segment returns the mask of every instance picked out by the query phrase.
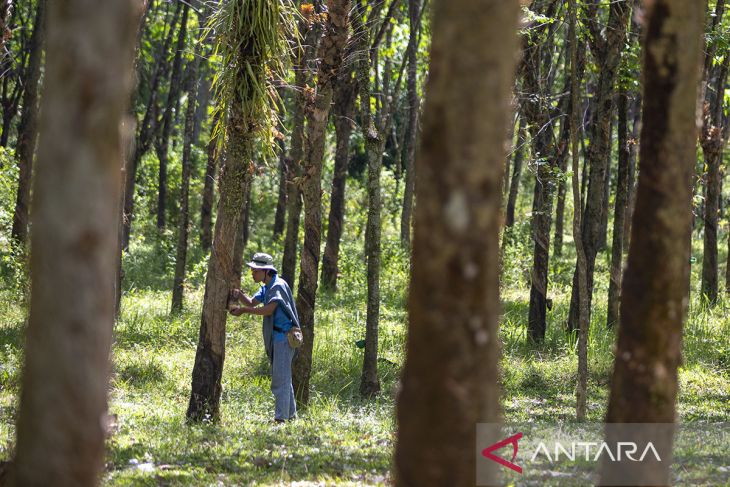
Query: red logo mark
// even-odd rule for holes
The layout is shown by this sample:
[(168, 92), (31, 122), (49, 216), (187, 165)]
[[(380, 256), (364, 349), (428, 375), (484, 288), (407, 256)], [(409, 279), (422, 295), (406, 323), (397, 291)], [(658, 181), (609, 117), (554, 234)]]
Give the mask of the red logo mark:
[[(518, 433), (509, 437), (486, 448), (481, 452), (483, 456), (517, 472), (522, 474), (522, 468), (519, 466), (513, 463), (518, 452), (518, 440), (523, 437), (523, 433)], [(513, 454), (510, 462), (500, 457), (493, 454), (492, 452), (501, 448), (511, 443), (513, 447)]]

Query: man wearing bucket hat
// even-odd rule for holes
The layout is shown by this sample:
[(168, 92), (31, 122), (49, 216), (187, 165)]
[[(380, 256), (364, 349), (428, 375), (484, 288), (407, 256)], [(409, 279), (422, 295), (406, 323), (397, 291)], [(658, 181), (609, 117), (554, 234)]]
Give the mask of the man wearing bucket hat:
[[(238, 289), (233, 289), (230, 294), (229, 305), (229, 312), (237, 317), (245, 313), (263, 316), (263, 335), (266, 352), (272, 365), (272, 374), (271, 389), (275, 398), (275, 422), (283, 422), (296, 416), (296, 407), (293, 390), (291, 365), (295, 350), (289, 343), (288, 334), (293, 327), (299, 328), (299, 321), (291, 290), (286, 281), (278, 275), (271, 255), (264, 253), (256, 253), (247, 265), (251, 270), (252, 277), (255, 282), (263, 284), (257, 294), (251, 298)], [(242, 301), (243, 305), (235, 304)]]

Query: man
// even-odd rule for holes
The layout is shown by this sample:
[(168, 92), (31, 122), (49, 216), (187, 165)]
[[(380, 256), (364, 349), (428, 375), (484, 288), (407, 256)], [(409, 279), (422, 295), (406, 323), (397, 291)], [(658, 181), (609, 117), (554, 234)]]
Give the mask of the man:
[[(258, 293), (251, 298), (238, 289), (233, 289), (230, 294), (229, 305), (229, 312), (237, 317), (244, 313), (263, 316), (263, 335), (266, 352), (272, 365), (272, 374), (271, 389), (275, 398), (275, 422), (280, 423), (296, 417), (296, 407), (292, 382), (291, 366), (295, 350), (289, 344), (286, 333), (293, 327), (299, 327), (299, 321), (291, 290), (286, 281), (277, 275), (272, 256), (265, 253), (256, 253), (246, 265), (250, 267), (253, 280), (257, 283), (263, 283)], [(235, 304), (242, 301), (243, 305)]]

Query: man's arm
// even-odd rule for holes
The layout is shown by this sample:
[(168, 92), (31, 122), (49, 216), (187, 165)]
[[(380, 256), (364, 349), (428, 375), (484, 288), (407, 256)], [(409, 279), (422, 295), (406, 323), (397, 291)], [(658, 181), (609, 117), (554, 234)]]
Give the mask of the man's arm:
[(238, 306), (231, 309), (230, 312), (235, 316), (239, 316), (244, 313), (264, 316), (268, 316), (272, 315), (275, 311), (278, 304), (277, 302), (271, 302), (264, 306), (259, 307), (255, 305), (260, 303), (254, 299), (252, 300), (253, 306)]
[(232, 289), (229, 296), (231, 301), (235, 302), (239, 301), (243, 302), (247, 306), (257, 306), (260, 302), (256, 299), (250, 297), (244, 293), (239, 289)]

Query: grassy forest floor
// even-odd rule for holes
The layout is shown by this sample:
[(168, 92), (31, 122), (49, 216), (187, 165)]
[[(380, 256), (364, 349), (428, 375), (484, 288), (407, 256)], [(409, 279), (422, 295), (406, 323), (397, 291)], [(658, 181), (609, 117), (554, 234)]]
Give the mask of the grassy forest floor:
[[(125, 262), (126, 284), (122, 316), (115, 330), (110, 412), (115, 420), (109, 444), (104, 482), (109, 485), (204, 485), (271, 484), (293, 481), (318, 483), (367, 484), (389, 483), (395, 436), (395, 401), (399, 372), (404, 360), (408, 256), (397, 243), (396, 218), (385, 217), (379, 359), (382, 393), (376, 400), (361, 400), (358, 391), (363, 352), (354, 343), (365, 336), (366, 279), (362, 251), (364, 216), (355, 217), (363, 195), (357, 192), (348, 203), (349, 232), (343, 240), (340, 287), (336, 295), (318, 295), (311, 404), (294, 423), (272, 426), (273, 405), (267, 363), (261, 342), (260, 317), (229, 318), (220, 423), (189, 426), (184, 422), (198, 332), (206, 259), (193, 248), (184, 313), (178, 316), (169, 316), (171, 279), (174, 265), (174, 233), (159, 235), (149, 226), (139, 233), (156, 237), (137, 237)], [(505, 255), (502, 284), (503, 315), (501, 319), (503, 407), (506, 421), (573, 421), (577, 367), (574, 339), (563, 331), (569, 305), (574, 256), (568, 235), (563, 256), (551, 259), (550, 295), (553, 301), (545, 343), (535, 348), (525, 343), (529, 288), (529, 221), (515, 228)], [(702, 305), (697, 294), (702, 242), (695, 240), (691, 308), (684, 339), (684, 363), (680, 371), (679, 420), (685, 422), (730, 422), (730, 300), (724, 300), (711, 310)], [(17, 288), (0, 291), (0, 461), (12, 457), (22, 362), (22, 338), (26, 308)], [(605, 415), (615, 333), (605, 328), (608, 257), (599, 256), (589, 349), (588, 421), (600, 422)], [(270, 232), (271, 197), (259, 213), (252, 214), (254, 234), (245, 254), (266, 249), (276, 254), (281, 246), (256, 228)], [(714, 485), (728, 481), (729, 458), (696, 470), (688, 483)], [(533, 478), (534, 485), (566, 484), (567, 479)], [(244, 272), (244, 287), (250, 292), (256, 288)], [(700, 461), (696, 456), (682, 462)]]

